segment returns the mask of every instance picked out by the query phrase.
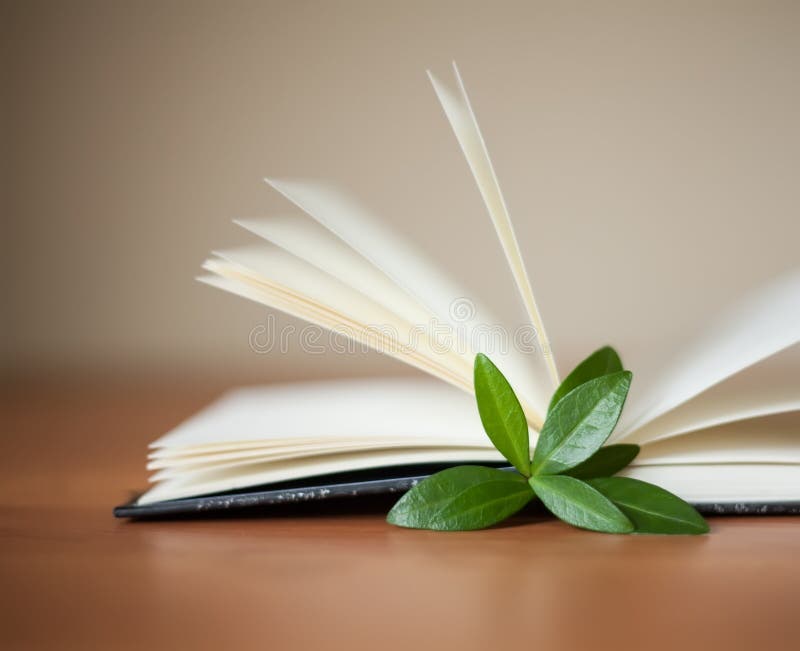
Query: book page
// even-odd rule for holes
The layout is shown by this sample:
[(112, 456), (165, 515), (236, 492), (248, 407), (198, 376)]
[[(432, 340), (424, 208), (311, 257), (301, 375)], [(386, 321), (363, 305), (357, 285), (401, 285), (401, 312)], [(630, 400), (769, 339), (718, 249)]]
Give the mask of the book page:
[(433, 441), (419, 438), (411, 445), (407, 442), (369, 442), (321, 445), (316, 447), (310, 446), (290, 451), (271, 451), (260, 454), (251, 454), (219, 461), (186, 465), (170, 465), (160, 469), (148, 478), (151, 483), (184, 478), (194, 473), (203, 473), (237, 468), (246, 473), (250, 466), (316, 457), (335, 456), (347, 453), (377, 452), (381, 451), (395, 455), (402, 455), (427, 451), (437, 454), (443, 451), (452, 452), (454, 459), (464, 454), (466, 458), (474, 459), (477, 453), (484, 462), (503, 462), (504, 458), (490, 443), (470, 446), (460, 445), (445, 442), (437, 444)]
[(800, 269), (786, 274), (753, 291), (706, 326), (678, 351), (668, 366), (643, 378), (637, 375), (633, 384), (630, 398), (617, 429), (617, 436), (621, 438), (683, 404), (718, 383), (800, 341)]
[(433, 314), (421, 303), (406, 292), (380, 270), (330, 231), (305, 214), (296, 214), (254, 219), (236, 219), (235, 223), (338, 279), (343, 284), (356, 290), (395, 313), (406, 321), (413, 324), (425, 324), (431, 321)]
[(630, 466), (622, 471), (619, 475), (631, 477), (654, 484), (679, 496), (690, 503), (768, 503), (795, 502), (800, 488), (800, 464), (721, 464), (717, 465), (699, 464), (673, 465)]
[(444, 449), (414, 450), (397, 452), (385, 451), (370, 451), (354, 452), (248, 465), (245, 470), (237, 467), (190, 474), (184, 477), (169, 479), (156, 485), (137, 500), (137, 504), (147, 504), (159, 501), (213, 493), (319, 475), (373, 468), (432, 463), (488, 463), (499, 461), (497, 451), (448, 448)]
[[(422, 255), (413, 245), (392, 232), (354, 200), (341, 191), (323, 183), (304, 180), (295, 180), (268, 178), (266, 182), (308, 215), (317, 221), (387, 276), (405, 292), (417, 300), (439, 319), (455, 327), (460, 324), (453, 321), (450, 308), (454, 298), (469, 295), (468, 291)], [(489, 321), (492, 315), (487, 307), (482, 305), (476, 311)]]
[[(448, 382), (469, 393), (473, 393), (472, 367), (454, 345), (443, 346), (439, 341), (431, 342), (425, 328), (405, 322), (396, 315), (318, 268), (274, 246), (257, 245), (216, 253), (222, 260), (208, 259), (203, 267), (221, 278), (203, 277), (199, 280), (322, 326), (336, 334), (395, 358)], [(526, 393), (518, 392), (520, 403), (531, 427), (541, 427), (542, 418)], [(511, 366), (502, 354), (504, 372)]]
[[(458, 284), (419, 251), (366, 212), (358, 203), (340, 191), (320, 183), (308, 181), (264, 179), (274, 188), (307, 214), (323, 225), (396, 283), (404, 292), (418, 301), (429, 310), (440, 323), (446, 325), (458, 340), (466, 342), (473, 347), (471, 353), (483, 352), (481, 342), (492, 327), (503, 327), (490, 308), (478, 298), (476, 293)], [(550, 382), (543, 378), (537, 365), (544, 364), (544, 355), (523, 355), (514, 344), (503, 349), (492, 349), (491, 358), (507, 377), (521, 398), (530, 407), (525, 409), (531, 426), (538, 429), (543, 421), (552, 390)], [(326, 265), (323, 259), (316, 264)], [(462, 305), (465, 298), (470, 300)]]
[(612, 435), (612, 441), (617, 442), (645, 443), (729, 422), (800, 410), (800, 351), (800, 345), (794, 345), (728, 378), (672, 410), (625, 435)]
[(781, 414), (740, 421), (672, 437), (644, 444), (639, 455), (635, 460), (636, 465), (683, 464), (694, 463), (800, 463), (800, 431), (797, 426), (796, 414)]
[(222, 252), (223, 260), (208, 259), (203, 267), (225, 279), (224, 284), (204, 277), (200, 280), (238, 294), (323, 327), (340, 337), (357, 342), (364, 347), (370, 347), (451, 383), (468, 392), (472, 391), (470, 367), (451, 351), (433, 350), (425, 334), (354, 290), (340, 283), (330, 276), (279, 249), (263, 246), (259, 248), (249, 247)]
[(184, 448), (210, 444), (256, 442), (259, 446), (272, 441), (287, 445), (295, 441), (323, 443), (327, 441), (372, 441), (384, 439), (414, 441), (414, 437), (428, 437), (467, 445), (487, 442), (473, 397), (448, 385), (423, 376), (414, 378), (379, 378), (320, 381), (250, 387), (233, 390), (151, 444), (152, 448)]
[(495, 228), (519, 293), (532, 324), (536, 330), (543, 355), (538, 361), (545, 365), (549, 378), (547, 389), (551, 395), (559, 383), (558, 372), (551, 348), (535, 298), (509, 213), (484, 140), (457, 66), (453, 62), (453, 69), (458, 89), (454, 93), (428, 70), (428, 75), (469, 166)]
[[(636, 465), (748, 463), (800, 463), (800, 432), (796, 429), (796, 418), (784, 416), (760, 418), (729, 424), (645, 444), (636, 460)], [(159, 471), (150, 478), (150, 482), (182, 477), (190, 473), (238, 467), (245, 469), (248, 465), (348, 452), (380, 450), (402, 453), (413, 451), (450, 449), (456, 451), (496, 453), (498, 462), (504, 460), (494, 449), (487, 436), (468, 446), (445, 436), (421, 436), (390, 438), (385, 435), (369, 440), (316, 441), (303, 445), (277, 445), (255, 449), (249, 449), (220, 454), (204, 455), (155, 460), (148, 465), (148, 469)]]
[(258, 460), (281, 459), (319, 454), (361, 449), (436, 448), (450, 447), (488, 449), (494, 449), (488, 438), (483, 442), (476, 442), (472, 445), (453, 442), (452, 438), (442, 437), (413, 436), (392, 438), (387, 436), (382, 436), (371, 441), (347, 439), (314, 440), (293, 445), (285, 445), (275, 442), (269, 445), (236, 449), (216, 453), (175, 455), (168, 457), (152, 457), (147, 466), (148, 470), (159, 470), (169, 469), (177, 471), (192, 470), (204, 467), (219, 466), (231, 463), (250, 462)]

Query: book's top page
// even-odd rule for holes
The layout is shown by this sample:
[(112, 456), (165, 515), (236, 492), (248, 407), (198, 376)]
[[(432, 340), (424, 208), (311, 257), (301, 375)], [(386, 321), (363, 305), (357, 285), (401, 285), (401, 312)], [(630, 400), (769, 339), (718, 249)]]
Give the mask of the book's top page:
[(151, 444), (155, 448), (230, 444), (279, 440), (285, 443), (292, 440), (317, 441), (377, 441), (393, 439), (436, 441), (492, 447), (482, 428), (473, 397), (447, 384), (426, 378), (381, 378), (288, 384), (238, 389), (229, 393)]
[[(630, 433), (685, 403), (727, 379), (800, 342), (800, 270), (794, 270), (779, 277), (764, 286), (752, 290), (712, 321), (706, 324), (676, 352), (668, 366), (660, 368), (645, 364), (643, 370), (636, 369), (637, 375), (616, 434), (622, 436)], [(800, 393), (794, 392), (794, 403), (800, 402)]]

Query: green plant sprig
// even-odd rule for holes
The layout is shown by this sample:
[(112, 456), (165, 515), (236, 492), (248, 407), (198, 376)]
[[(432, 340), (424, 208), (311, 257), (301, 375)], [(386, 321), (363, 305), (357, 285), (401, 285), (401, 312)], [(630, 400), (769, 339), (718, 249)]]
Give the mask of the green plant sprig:
[(574, 526), (604, 533), (701, 534), (708, 532), (708, 524), (693, 507), (672, 493), (637, 479), (613, 476), (637, 457), (639, 446), (631, 444), (604, 445), (619, 420), (632, 380), (632, 373), (624, 369), (616, 351), (604, 346), (579, 364), (556, 389), (531, 459), (528, 424), (521, 406), (509, 382), (485, 354), (475, 356), (474, 385), (480, 419), (490, 441), (515, 469), (504, 470), (473, 465), (452, 467), (426, 478), (402, 496), (389, 513), (386, 521), (397, 526), (445, 531), (473, 530), (489, 527), (512, 516), (537, 497), (554, 516)]

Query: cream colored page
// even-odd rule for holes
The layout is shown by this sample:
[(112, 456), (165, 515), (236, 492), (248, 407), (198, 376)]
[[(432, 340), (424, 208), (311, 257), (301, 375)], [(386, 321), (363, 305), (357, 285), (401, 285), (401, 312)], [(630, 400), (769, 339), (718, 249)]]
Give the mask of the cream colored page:
[[(732, 464), (714, 465), (694, 464), (690, 465), (633, 466), (623, 471), (622, 475), (633, 477), (659, 485), (692, 502), (778, 502), (796, 500), (800, 490), (800, 464)], [(169, 480), (154, 487), (137, 501), (142, 504), (214, 493), (318, 475), (322, 483), (326, 474), (352, 470), (427, 462), (486, 461), (483, 454), (475, 454), (473, 458), (453, 455), (450, 451), (399, 454), (383, 453), (342, 454), (340, 458), (325, 457), (264, 464), (251, 468), (245, 473), (236, 468), (194, 475), (186, 478)]]
[[(481, 331), (500, 322), (474, 292), (458, 284), (414, 247), (382, 224), (344, 193), (324, 184), (309, 181), (266, 179), (269, 184), (307, 214), (319, 222), (389, 277), (404, 291), (423, 305), (443, 324), (447, 324), (454, 334), (454, 345), (461, 336), (468, 344), (480, 339)], [(511, 345), (506, 350), (491, 350), (492, 359), (506, 375), (525, 404), (529, 423), (535, 428), (540, 427), (552, 392), (548, 386), (543, 386), (527, 357)], [(489, 352), (471, 349), (470, 353)]]
[[(644, 444), (635, 464), (641, 465), (672, 463), (800, 463), (800, 432), (792, 415), (779, 415), (732, 423)], [(487, 437), (468, 446), (451, 438), (427, 435), (392, 437), (384, 435), (373, 440), (355, 440), (347, 438), (318, 440), (308, 439), (302, 444), (281, 444), (281, 440), (254, 448), (241, 448), (221, 453), (179, 456), (153, 459), (147, 466), (149, 470), (168, 470), (172, 473), (192, 472), (200, 469), (324, 454), (333, 454), (348, 450), (413, 447), (418, 449), (448, 447), (493, 449)], [(293, 442), (303, 439), (288, 439)]]
[[(462, 340), (445, 332), (437, 339), (436, 316), (362, 256), (331, 232), (308, 216), (296, 215), (271, 218), (236, 220), (238, 224), (287, 251), (297, 258), (336, 278), (348, 289), (352, 288), (403, 319), (414, 335), (428, 341), (426, 352), (433, 350), (434, 357), (449, 357), (454, 373), (458, 367), (461, 373), (471, 377), (473, 360), (475, 356), (471, 341), (466, 337)], [(532, 427), (541, 425), (541, 405), (534, 405), (525, 384), (530, 381), (530, 367), (512, 349), (502, 350), (492, 349), (489, 353), (494, 361), (514, 383)], [(286, 278), (287, 274), (283, 269), (268, 268), (262, 265), (259, 271), (266, 278)], [(296, 278), (293, 269), (296, 263), (286, 265), (293, 283)], [(479, 326), (472, 330), (480, 346)], [(255, 269), (259, 261), (255, 260), (250, 266)]]
[[(795, 345), (738, 373), (705, 391), (673, 410), (626, 435), (612, 437), (617, 442), (645, 443), (730, 422), (775, 414), (800, 411), (800, 345)], [(800, 412), (794, 418), (800, 429)]]
[[(206, 278), (199, 280), (320, 325), (347, 339), (351, 339), (404, 362), (470, 393), (474, 391), (471, 366), (453, 347), (431, 342), (423, 330), (404, 322), (360, 293), (344, 285), (331, 276), (276, 247), (261, 245), (220, 252), (223, 261), (207, 260), (203, 268), (224, 278), (223, 282)], [(532, 427), (541, 426), (541, 416), (526, 394), (518, 392), (519, 401)], [(507, 375), (513, 366), (503, 354), (494, 355), (496, 363)]]
[(453, 372), (469, 378), (472, 372), (471, 366), (451, 349), (441, 351), (430, 344), (427, 336), (416, 323), (411, 323), (395, 313), (390, 305), (378, 302), (319, 268), (275, 246), (264, 244), (238, 248), (217, 253), (220, 257), (255, 272), (263, 282), (276, 284), (294, 293), (297, 299), (309, 300), (316, 305), (324, 306), (348, 319), (386, 334), (403, 346), (430, 359), (432, 363), (446, 366)]
[(493, 447), (486, 438), (486, 443), (464, 443), (445, 438), (436, 439), (425, 436), (408, 436), (396, 437), (382, 436), (379, 441), (343, 437), (319, 439), (291, 439), (291, 443), (286, 443), (279, 439), (256, 441), (233, 442), (222, 446), (179, 446), (151, 448), (148, 457), (147, 470), (160, 470), (166, 468), (189, 468), (194, 465), (211, 465), (219, 460), (224, 463), (230, 460), (265, 458), (295, 454), (302, 455), (309, 451), (334, 454), (342, 450), (356, 450), (370, 447), (385, 448), (410, 447), (419, 448), (468, 448), (489, 449)]
[[(782, 415), (729, 424), (644, 445), (636, 461), (637, 465), (702, 463), (707, 464), (730, 463), (800, 463), (800, 435), (796, 419), (791, 415)], [(354, 451), (385, 449), (399, 450), (413, 448), (417, 450), (438, 448), (481, 449), (492, 453), (493, 447), (486, 436), (477, 436), (471, 445), (465, 445), (450, 435), (427, 434), (392, 436), (385, 434), (371, 439), (343, 438), (318, 440), (290, 438), (276, 441), (270, 446), (242, 449), (219, 454), (199, 455), (157, 460), (148, 465), (148, 469), (160, 471), (151, 481), (180, 476), (195, 472), (274, 461)], [(294, 440), (307, 441), (301, 444), (292, 444)]]
[(446, 384), (422, 377), (402, 379), (373, 378), (364, 380), (343, 380), (275, 385), (238, 389), (227, 394), (153, 443), (156, 448), (168, 448), (226, 442), (280, 441), (285, 445), (294, 440), (315, 440), (323, 444), (326, 440), (377, 441), (384, 437), (396, 440), (407, 437), (413, 442), (417, 437), (426, 437), (466, 444), (482, 444), (486, 440), (474, 402), (474, 398)]
[(168, 480), (158, 484), (138, 499), (137, 504), (146, 504), (165, 500), (219, 492), (319, 475), (373, 468), (425, 463), (488, 462), (496, 460), (497, 452), (482, 450), (468, 452), (449, 449), (439, 449), (396, 453), (383, 451), (359, 452), (257, 464), (243, 472), (239, 467), (193, 474), (184, 478)]
[(434, 89), (466, 159), (493, 223), (520, 295), (532, 324), (536, 330), (542, 355), (535, 359), (537, 363), (544, 365), (549, 381), (538, 378), (542, 385), (540, 391), (550, 396), (559, 383), (557, 368), (519, 246), (510, 216), (486, 146), (459, 72), (454, 62), (453, 68), (458, 90), (453, 92), (432, 74), (428, 73)]
[(277, 285), (293, 293), (296, 297), (328, 308), (340, 314), (346, 314), (351, 320), (364, 324), (386, 324), (396, 329), (402, 342), (407, 339), (408, 324), (383, 306), (376, 303), (366, 296), (298, 258), (276, 247), (266, 244), (259, 244), (215, 252), (217, 256), (253, 272), (261, 282)]
[(796, 501), (800, 492), (800, 464), (729, 464), (713, 465), (692, 464), (688, 465), (631, 466), (622, 471), (620, 475), (636, 478), (656, 485), (676, 494), (691, 503), (762, 503)]
[(430, 325), (433, 315), (427, 308), (408, 294), (380, 270), (331, 232), (310, 217), (300, 214), (254, 219), (237, 219), (235, 223), (335, 277), (344, 284), (360, 292), (413, 324)]
[[(197, 278), (202, 282), (282, 311), (328, 329), (336, 335), (336, 341), (331, 340), (331, 346), (348, 349), (342, 339), (355, 341), (364, 347), (372, 348), (452, 384), (467, 392), (472, 392), (472, 381), (468, 370), (459, 358), (453, 363), (448, 363), (449, 353), (439, 354), (426, 354), (426, 339), (421, 333), (411, 346), (409, 340), (401, 341), (396, 335), (409, 330), (400, 328), (394, 330), (390, 327), (368, 328), (370, 324), (355, 320), (349, 315), (303, 296), (287, 287), (271, 282), (247, 268), (227, 260), (209, 259), (202, 267), (216, 275)], [(355, 305), (365, 306), (364, 297), (358, 297), (347, 309)], [(382, 307), (377, 313), (383, 314)], [(342, 292), (335, 294), (341, 298)], [(388, 320), (384, 320), (384, 327)]]
[[(636, 460), (636, 465), (757, 463), (762, 464), (800, 464), (800, 436), (794, 427), (782, 427), (773, 423), (763, 425), (749, 421), (645, 445)], [(263, 452), (250, 452), (220, 460), (174, 465), (153, 469), (159, 471), (149, 478), (151, 482), (183, 477), (191, 473), (238, 467), (245, 472), (250, 465), (311, 457), (372, 450), (382, 450), (402, 453), (407, 451), (440, 450), (446, 449), (458, 454), (485, 453), (485, 460), (503, 461), (503, 457), (493, 449), (487, 438), (486, 443), (472, 446), (455, 445), (447, 441), (417, 439), (412, 446), (409, 441), (376, 441), (330, 445), (308, 446), (291, 450), (286, 448)]]
[(797, 426), (797, 418), (792, 414), (781, 414), (722, 425), (644, 444), (639, 455), (634, 462), (638, 465), (704, 463), (800, 463), (800, 430)]
[[(168, 462), (172, 460), (221, 454), (238, 453), (239, 451), (269, 449), (276, 447), (281, 447), (286, 444), (279, 440), (252, 440), (240, 442), (230, 441), (219, 444), (185, 445), (179, 445), (168, 447), (151, 448), (148, 453), (148, 460), (164, 460)], [(302, 445), (318, 443), (318, 439), (299, 439), (292, 439), (292, 444)]]
[[(336, 278), (348, 289), (354, 289), (406, 321), (406, 327), (419, 332), (418, 326), (434, 337), (436, 333), (434, 327), (436, 317), (422, 304), (404, 291), (380, 270), (325, 227), (306, 215), (292, 215), (266, 218), (234, 220), (238, 224), (288, 252), (297, 258)], [(293, 282), (285, 280), (287, 268), (292, 280), (300, 276), (293, 270), (297, 263), (291, 261), (285, 268), (262, 264), (257, 248), (247, 263), (240, 257), (227, 256), (258, 271), (266, 278), (273, 278), (282, 283)], [(471, 375), (474, 352), (470, 349), (450, 346), (445, 336), (442, 341), (435, 342), (428, 348), (435, 347), (435, 356), (454, 355), (461, 357), (463, 361), (452, 360), (447, 363), (460, 368), (462, 372)], [(510, 378), (518, 378), (528, 374), (527, 361), (508, 356), (512, 351), (491, 352), (493, 359)], [(538, 411), (523, 394), (523, 405), (527, 413)], [(328, 290), (321, 293), (329, 300), (332, 295)], [(530, 418), (533, 425), (538, 426), (536, 418)]]
[(678, 351), (669, 365), (643, 383), (635, 380), (631, 395), (617, 430), (619, 437), (626, 436), (686, 402), (713, 386), (768, 357), (797, 343), (800, 339), (800, 269), (780, 277), (750, 293), (718, 317)]
[[(272, 179), (264, 179), (270, 185), (307, 214), (325, 227), (385, 274), (409, 295), (416, 299), (438, 318), (454, 327), (458, 325), (451, 317), (452, 301), (458, 297), (469, 296), (469, 292), (424, 256), (410, 243), (388, 229), (374, 216), (369, 214), (361, 205), (341, 191), (323, 183), (304, 180)], [(490, 316), (485, 306), (481, 311), (486, 317)]]
[[(323, 441), (316, 439), (291, 439), (292, 443), (284, 444), (279, 440), (266, 444), (251, 446), (244, 444), (223, 451), (209, 452), (202, 454), (188, 454), (165, 456), (157, 456), (149, 455), (148, 470), (159, 470), (167, 468), (190, 468), (194, 466), (207, 466), (235, 461), (275, 457), (286, 457), (296, 454), (300, 456), (310, 452), (319, 453), (334, 453), (344, 449), (361, 449), (369, 446), (390, 448), (403, 447), (445, 447), (449, 446), (470, 447), (446, 437), (432, 437), (427, 435), (394, 437), (383, 436), (373, 441), (355, 440), (348, 438), (327, 438)], [(484, 444), (475, 443), (472, 447), (493, 447), (487, 437)]]
[(407, 440), (401, 443), (381, 442), (365, 442), (326, 446), (279, 453), (271, 452), (263, 455), (228, 459), (224, 461), (162, 468), (148, 478), (150, 482), (157, 482), (179, 478), (184, 478), (192, 474), (236, 468), (247, 473), (250, 466), (316, 457), (321, 459), (327, 457), (333, 457), (348, 453), (376, 452), (381, 451), (398, 455), (430, 451), (435, 454), (445, 451), (451, 452), (454, 458), (464, 455), (473, 460), (476, 454), (480, 455), (480, 459), (485, 462), (502, 462), (505, 458), (490, 444), (467, 446), (439, 442), (418, 440), (411, 446)]

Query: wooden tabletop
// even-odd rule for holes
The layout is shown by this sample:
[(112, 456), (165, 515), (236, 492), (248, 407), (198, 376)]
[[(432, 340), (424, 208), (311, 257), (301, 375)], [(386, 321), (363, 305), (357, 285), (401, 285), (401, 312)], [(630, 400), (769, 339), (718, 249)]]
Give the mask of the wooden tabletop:
[(211, 399), (217, 388), (177, 389), (151, 384), (70, 387), (16, 382), (3, 389), (0, 490), (0, 649), (437, 649), (726, 649), (797, 649), (800, 608), (800, 517), (714, 518), (711, 535), (700, 537), (610, 536), (579, 531), (555, 521), (523, 516), (504, 527), (478, 532), (445, 534), (397, 529), (384, 524), (382, 512), (350, 510), (314, 515), (288, 512), (272, 518), (161, 522), (115, 521), (110, 508), (145, 486), (145, 444)]

